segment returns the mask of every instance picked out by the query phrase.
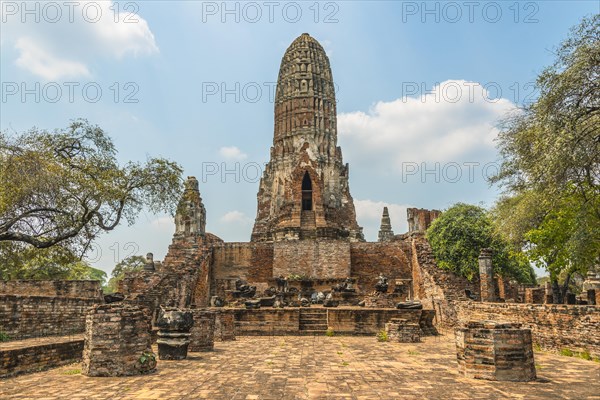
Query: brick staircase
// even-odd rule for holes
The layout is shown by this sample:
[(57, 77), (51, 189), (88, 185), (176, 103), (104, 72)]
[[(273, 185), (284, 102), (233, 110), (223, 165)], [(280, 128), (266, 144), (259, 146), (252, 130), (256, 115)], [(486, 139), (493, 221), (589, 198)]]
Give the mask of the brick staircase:
[(327, 320), (327, 309), (307, 308), (302, 308), (300, 311), (300, 332), (308, 334), (324, 334), (328, 327)]
[(301, 216), (301, 224), (300, 239), (312, 239), (316, 238), (316, 232), (315, 211), (302, 211)]

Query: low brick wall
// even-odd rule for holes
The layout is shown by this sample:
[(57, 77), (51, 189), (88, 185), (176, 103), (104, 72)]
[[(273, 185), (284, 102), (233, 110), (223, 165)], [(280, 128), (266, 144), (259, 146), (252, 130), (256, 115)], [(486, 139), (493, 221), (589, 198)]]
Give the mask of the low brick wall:
[[(393, 318), (405, 318), (409, 323), (420, 324), (422, 318), (426, 319), (425, 313), (421, 310), (409, 310), (337, 307), (339, 308), (318, 308), (327, 312), (327, 325), (332, 328), (336, 334), (351, 335), (374, 335), (385, 328), (385, 324)], [(292, 308), (276, 309), (272, 308), (250, 309), (235, 309), (231, 312), (235, 314), (236, 328), (239, 335), (296, 335), (304, 333), (300, 328), (300, 315), (303, 310), (318, 309), (314, 308)]]
[(458, 321), (481, 320), (489, 320), (521, 323), (524, 328), (531, 328), (534, 342), (546, 350), (557, 351), (564, 348), (580, 352), (586, 350), (590, 352), (593, 356), (600, 357), (600, 306), (557, 305), (501, 303), (489, 303), (467, 302), (457, 301), (450, 304), (456, 311)]
[(4, 281), (0, 280), (0, 295), (40, 296), (51, 297), (89, 298), (102, 299), (101, 288), (101, 282), (93, 280), (16, 280)]
[(48, 338), (38, 343), (34, 340), (26, 340), (22, 345), (16, 346), (9, 346), (5, 349), (0, 346), (0, 377), (6, 377), (19, 374), (33, 372), (56, 367), (73, 363), (81, 360), (84, 344), (83, 336), (63, 338), (65, 337)]
[(238, 334), (243, 335), (289, 335), (298, 334), (299, 330), (300, 308), (290, 308), (288, 309), (237, 309), (233, 312), (235, 313), (236, 327)]
[(38, 337), (61, 335), (66, 335), (83, 332), (85, 328), (85, 316), (88, 309), (95, 304), (101, 303), (101, 299), (33, 296), (0, 295), (0, 331), (6, 334), (13, 340), (17, 340)]
[(334, 309), (328, 309), (328, 325), (334, 329), (334, 333), (354, 335), (375, 335), (380, 331), (385, 329), (385, 324), (393, 318), (401, 318), (407, 320), (408, 323), (413, 323), (418, 325), (422, 314), (421, 310), (374, 309), (359, 308), (359, 309), (336, 308)]

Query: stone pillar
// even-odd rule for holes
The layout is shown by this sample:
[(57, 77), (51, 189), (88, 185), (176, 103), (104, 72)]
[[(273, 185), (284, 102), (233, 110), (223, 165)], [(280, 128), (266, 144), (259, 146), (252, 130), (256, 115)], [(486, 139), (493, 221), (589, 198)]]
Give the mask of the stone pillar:
[(492, 250), (488, 248), (485, 248), (481, 250), (478, 260), (479, 264), (480, 282), (480, 286), (481, 302), (492, 302), (496, 300), (494, 283), (493, 278)]
[(156, 366), (156, 358), (151, 349), (151, 325), (149, 316), (137, 306), (120, 302), (119, 303), (103, 304), (93, 306), (86, 316), (86, 326), (82, 368), (82, 374), (90, 376), (126, 376), (142, 374), (153, 371)]
[(191, 330), (190, 342), (188, 350), (192, 352), (209, 351), (213, 350), (214, 346), (215, 323), (216, 317), (216, 312), (205, 310), (193, 310), (194, 318), (194, 324)]
[(216, 316), (215, 327), (215, 339), (222, 341), (231, 341), (236, 340), (235, 329), (235, 316), (233, 310), (221, 309)]
[(504, 323), (492, 321), (470, 321), (455, 330), (458, 367), (460, 373), (469, 378), (505, 381), (531, 381), (536, 379), (536, 373), (532, 343), (531, 329), (522, 329), (519, 323)]

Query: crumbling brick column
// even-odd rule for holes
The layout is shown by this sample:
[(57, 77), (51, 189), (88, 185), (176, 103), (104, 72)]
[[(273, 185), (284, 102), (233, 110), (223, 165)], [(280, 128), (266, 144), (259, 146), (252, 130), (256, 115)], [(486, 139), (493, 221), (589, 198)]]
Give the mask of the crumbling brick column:
[(192, 352), (209, 351), (213, 350), (214, 346), (216, 312), (205, 310), (193, 310), (194, 320), (194, 324), (191, 330), (190, 342), (188, 350)]
[(388, 340), (393, 342), (408, 343), (413, 343), (420, 342), (421, 332), (420, 324), (410, 323), (406, 319), (394, 318), (389, 322), (385, 324), (385, 330), (388, 336)]
[(481, 302), (493, 302), (496, 300), (494, 283), (493, 276), (492, 253), (492, 249), (485, 248), (481, 250), (478, 260), (479, 264), (480, 284)]
[(154, 370), (156, 366), (156, 358), (152, 352), (151, 345), (151, 325), (149, 316), (138, 306), (124, 303), (112, 303), (93, 306), (86, 317), (85, 341), (83, 355), (82, 374), (90, 376), (126, 376), (142, 374)]
[(457, 357), (459, 372), (469, 378), (505, 381), (530, 381), (536, 379), (536, 374), (532, 344), (531, 330), (521, 328), (521, 324), (515, 323), (504, 323), (492, 321), (470, 321), (455, 330), (456, 337)]
[(229, 341), (236, 340), (235, 329), (235, 316), (232, 310), (224, 309), (220, 309), (216, 316), (215, 327), (215, 339), (222, 341)]
[(525, 290), (524, 301), (525, 303), (536, 304), (542, 304), (544, 303), (545, 293), (545, 289), (543, 288), (526, 288)]

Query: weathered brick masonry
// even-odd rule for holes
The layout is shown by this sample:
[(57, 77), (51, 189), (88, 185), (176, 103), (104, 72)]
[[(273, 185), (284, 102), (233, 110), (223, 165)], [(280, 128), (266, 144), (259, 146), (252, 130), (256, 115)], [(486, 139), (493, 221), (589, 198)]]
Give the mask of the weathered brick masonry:
[(102, 297), (100, 281), (88, 280), (18, 280), (4, 281), (0, 280), (0, 295), (42, 296), (55, 297), (90, 298), (94, 298), (98, 299)]
[(56, 335), (67, 335), (85, 331), (85, 314), (90, 307), (99, 303), (100, 299), (84, 298), (52, 297), (33, 296), (1, 295), (0, 300), (0, 330), (15, 340)]
[(596, 357), (600, 357), (600, 306), (594, 306), (526, 304), (508, 303), (484, 303), (460, 301), (450, 302), (451, 307), (456, 310), (455, 326), (459, 321), (480, 320), (491, 320), (521, 323), (523, 327), (532, 329), (533, 341), (545, 349), (554, 351), (566, 348), (575, 351), (582, 351), (586, 350)]
[(9, 344), (0, 345), (0, 378), (28, 372), (37, 372), (44, 369), (52, 368), (77, 362), (81, 360), (84, 343), (84, 339), (79, 335), (72, 337), (56, 337), (51, 340), (46, 340), (32, 339), (21, 342), (16, 346)]

